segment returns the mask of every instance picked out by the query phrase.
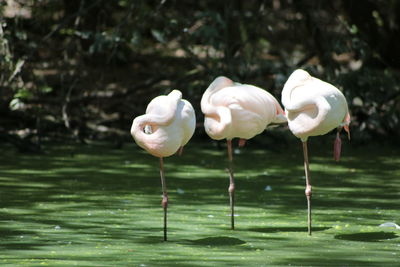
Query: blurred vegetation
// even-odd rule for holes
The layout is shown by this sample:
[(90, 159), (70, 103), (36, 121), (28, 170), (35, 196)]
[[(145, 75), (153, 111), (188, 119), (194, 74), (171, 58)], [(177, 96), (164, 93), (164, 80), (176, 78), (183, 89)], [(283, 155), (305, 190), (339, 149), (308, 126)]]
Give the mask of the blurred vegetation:
[(150, 98), (176, 88), (182, 91), (185, 98), (191, 101), (196, 109), (199, 123), (202, 119), (199, 104), (202, 93), (216, 76), (224, 75), (240, 82), (251, 83), (268, 90), (279, 99), (283, 84), (294, 69), (303, 68), (341, 88), (348, 99), (352, 116), (352, 131), (354, 139), (361, 143), (373, 140), (400, 140), (400, 94), (400, 0), (370, 0), (311, 1), (303, 0), (233, 1), (123, 0), (115, 1), (97, 0), (9, 0), (0, 2), (0, 139), (14, 143), (23, 150), (39, 150), (42, 139), (73, 139), (85, 142), (90, 139), (111, 139), (122, 143), (128, 136), (132, 118), (143, 113)]

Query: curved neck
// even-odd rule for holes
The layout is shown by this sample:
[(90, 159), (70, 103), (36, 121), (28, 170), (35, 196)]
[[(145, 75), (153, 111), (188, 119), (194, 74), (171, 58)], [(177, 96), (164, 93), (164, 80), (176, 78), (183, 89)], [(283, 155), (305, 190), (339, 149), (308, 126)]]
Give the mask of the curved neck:
[(293, 72), (290, 76), (285, 84), (283, 89), (282, 92), (282, 98), (281, 96), (282, 103), (286, 109), (288, 109), (287, 107), (291, 105), (291, 97), (293, 90), (299, 87), (305, 86), (308, 83), (312, 82), (313, 78), (313, 77), (306, 72), (306, 71), (299, 69)]
[(166, 126), (171, 124), (175, 118), (178, 104), (182, 97), (182, 93), (178, 90), (174, 90), (166, 96), (166, 101), (162, 103), (165, 107), (165, 113), (161, 114), (154, 113), (150, 113), (139, 116), (134, 119), (131, 128), (131, 134), (135, 139), (143, 143), (148, 143), (155, 142), (158, 137), (157, 130), (150, 133), (145, 133), (145, 129), (144, 129), (146, 125), (155, 126)]

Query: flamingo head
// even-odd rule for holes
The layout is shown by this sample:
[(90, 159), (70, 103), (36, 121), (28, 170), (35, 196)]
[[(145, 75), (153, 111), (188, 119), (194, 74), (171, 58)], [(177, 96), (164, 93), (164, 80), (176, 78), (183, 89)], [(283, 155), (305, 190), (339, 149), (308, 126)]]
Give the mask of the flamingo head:
[(146, 114), (136, 117), (133, 121), (131, 129), (131, 134), (138, 145), (154, 156), (161, 157), (172, 155), (178, 149), (181, 144), (180, 140), (173, 136), (173, 133), (179, 132), (174, 123), (176, 119), (181, 117), (177, 112), (177, 108), (181, 100), (182, 95), (180, 91), (174, 89), (170, 94), (156, 97), (149, 103), (146, 110)]

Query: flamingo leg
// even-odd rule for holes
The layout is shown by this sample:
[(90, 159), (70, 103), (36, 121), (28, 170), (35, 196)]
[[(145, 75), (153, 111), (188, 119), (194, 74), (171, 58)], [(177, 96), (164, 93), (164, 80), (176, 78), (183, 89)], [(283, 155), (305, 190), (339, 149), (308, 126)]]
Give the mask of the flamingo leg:
[(339, 127), (337, 133), (336, 138), (334, 144), (334, 160), (339, 162), (341, 153), (341, 149), (342, 141), (341, 143), (340, 133), (342, 129), (340, 128)]
[(229, 165), (228, 170), (230, 178), (230, 184), (228, 189), (230, 198), (231, 218), (231, 229), (233, 230), (235, 229), (234, 224), (234, 215), (235, 191), (234, 177), (233, 170), (233, 163), (232, 146), (232, 142), (231, 140), (227, 140), (227, 144), (228, 154)]
[(166, 183), (164, 172), (164, 170), (163, 157), (160, 157), (160, 173), (162, 189), (163, 193), (162, 200), (162, 205), (164, 212), (164, 241), (167, 241), (167, 215), (168, 199)]
[(311, 226), (312, 222), (311, 213), (311, 204), (312, 188), (310, 178), (311, 180), (310, 173), (308, 155), (307, 141), (302, 142), (303, 146), (304, 160), (304, 164), (306, 180), (306, 185), (305, 194), (307, 199), (308, 213), (308, 234), (311, 235), (312, 233)]

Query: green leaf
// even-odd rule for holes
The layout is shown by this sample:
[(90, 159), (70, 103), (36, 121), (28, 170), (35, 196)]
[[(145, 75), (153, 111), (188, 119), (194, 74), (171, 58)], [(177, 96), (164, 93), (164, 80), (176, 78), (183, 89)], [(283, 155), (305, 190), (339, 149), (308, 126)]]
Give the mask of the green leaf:
[(40, 92), (45, 94), (49, 93), (53, 91), (53, 88), (49, 86), (43, 86), (39, 88), (39, 90)]
[(162, 43), (165, 43), (166, 41), (164, 37), (164, 34), (161, 32), (155, 29), (152, 29), (151, 32), (153, 37), (158, 41)]
[(9, 104), (10, 109), (13, 111), (21, 109), (24, 105), (23, 101), (20, 100), (22, 99), (16, 98), (15, 98), (11, 100)]
[(14, 98), (23, 99), (29, 99), (33, 97), (33, 95), (31, 91), (25, 88), (20, 88), (14, 96)]
[(16, 64), (13, 72), (8, 81), (10, 82), (21, 70), (23, 65), (24, 65), (25, 61), (21, 59), (19, 59)]

